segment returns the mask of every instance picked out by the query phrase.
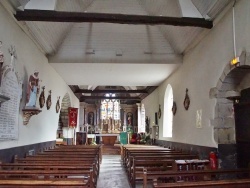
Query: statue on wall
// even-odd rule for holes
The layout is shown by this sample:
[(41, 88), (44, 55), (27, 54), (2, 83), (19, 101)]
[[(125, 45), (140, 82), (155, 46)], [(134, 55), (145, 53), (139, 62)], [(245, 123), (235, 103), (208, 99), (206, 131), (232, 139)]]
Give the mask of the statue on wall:
[(133, 115), (130, 111), (128, 114), (127, 112), (127, 125), (132, 125), (133, 119)]
[(29, 107), (36, 107), (36, 102), (37, 96), (39, 92), (39, 76), (38, 78), (39, 72), (37, 71), (33, 71), (35, 72), (31, 75), (30, 75), (28, 83), (27, 92), (26, 106)]
[(146, 121), (145, 119), (146, 127), (146, 133), (149, 133), (149, 118), (150, 117), (146, 116)]
[(44, 92), (45, 86), (43, 86), (42, 89), (42, 91), (39, 98), (39, 102), (40, 108), (44, 108), (43, 107), (45, 103), (45, 96)]
[(52, 103), (51, 96), (52, 91), (50, 90), (49, 89), (49, 94), (46, 101), (47, 110), (49, 110), (51, 106)]
[(94, 125), (94, 113), (93, 112), (89, 112), (88, 115), (88, 124), (90, 125)]
[(60, 109), (60, 95), (57, 99), (56, 106), (56, 113), (58, 113)]

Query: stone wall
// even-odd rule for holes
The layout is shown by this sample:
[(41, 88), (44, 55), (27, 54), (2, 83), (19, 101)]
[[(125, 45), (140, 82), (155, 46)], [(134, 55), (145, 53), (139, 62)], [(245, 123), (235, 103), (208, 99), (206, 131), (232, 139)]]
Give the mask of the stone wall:
[(72, 106), (71, 105), (70, 98), (68, 94), (68, 93), (66, 94), (65, 95), (62, 100), (60, 115), (63, 125), (61, 126), (65, 127), (68, 127), (68, 107)]
[(231, 97), (226, 94), (232, 91), (240, 92), (237, 87), (241, 84), (241, 82), (247, 74), (250, 74), (250, 67), (249, 67), (250, 63), (249, 58), (247, 53), (242, 52), (240, 58), (240, 63), (235, 66), (231, 66), (229, 62), (225, 68), (218, 82), (216, 87), (210, 89), (210, 99), (216, 99), (216, 104), (214, 114), (214, 118), (210, 120), (210, 124), (214, 127), (214, 140), (219, 144), (233, 144), (236, 142), (235, 135), (235, 124), (233, 104), (234, 101), (226, 98)]

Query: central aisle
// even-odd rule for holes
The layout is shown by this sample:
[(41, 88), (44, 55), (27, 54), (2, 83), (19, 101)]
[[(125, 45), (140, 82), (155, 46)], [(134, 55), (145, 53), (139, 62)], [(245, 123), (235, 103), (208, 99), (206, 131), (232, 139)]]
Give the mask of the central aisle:
[(130, 187), (127, 179), (126, 173), (122, 165), (121, 160), (121, 156), (119, 155), (103, 155), (102, 158), (102, 163), (100, 167), (100, 172), (99, 177), (97, 183), (97, 188), (128, 188)]

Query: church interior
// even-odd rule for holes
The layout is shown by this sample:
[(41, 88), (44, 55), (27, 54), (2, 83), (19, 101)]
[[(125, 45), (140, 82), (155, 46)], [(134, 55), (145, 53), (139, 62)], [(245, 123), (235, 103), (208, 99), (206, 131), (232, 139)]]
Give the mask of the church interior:
[(250, 0), (58, 0), (0, 0), (0, 167), (0, 187), (93, 187), (97, 188), (114, 187), (148, 188), (173, 187), (208, 187), (212, 185), (219, 187), (250, 187), (250, 151), (250, 4)]

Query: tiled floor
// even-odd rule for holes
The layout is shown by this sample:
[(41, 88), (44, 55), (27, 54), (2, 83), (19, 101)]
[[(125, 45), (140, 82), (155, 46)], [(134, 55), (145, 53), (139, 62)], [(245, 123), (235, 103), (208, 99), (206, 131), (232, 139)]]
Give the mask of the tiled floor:
[[(130, 187), (125, 170), (122, 165), (121, 160), (121, 156), (119, 155), (103, 155), (102, 158), (102, 164), (101, 164), (99, 177), (97, 183), (97, 188), (130, 188)], [(142, 182), (137, 182), (136, 184), (136, 188), (141, 188), (143, 187)], [(151, 183), (150, 185), (147, 186), (147, 188), (151, 188), (153, 187)]]
[(122, 165), (121, 160), (121, 156), (119, 155), (103, 155), (102, 162), (100, 169), (100, 172), (97, 184), (97, 188), (128, 188), (130, 187), (127, 179), (126, 173)]

